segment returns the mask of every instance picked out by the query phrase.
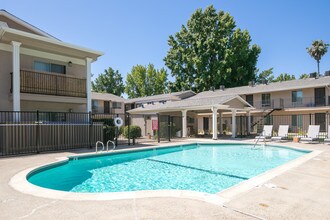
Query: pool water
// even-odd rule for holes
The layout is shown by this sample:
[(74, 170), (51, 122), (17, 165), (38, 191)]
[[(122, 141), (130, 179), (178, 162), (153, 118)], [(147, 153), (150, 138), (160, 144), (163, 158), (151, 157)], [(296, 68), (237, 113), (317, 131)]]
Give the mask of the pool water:
[(193, 144), (162, 149), (155, 149), (84, 158), (75, 159), (71, 158), (67, 163), (34, 171), (28, 177), (28, 181), (36, 185), (47, 188), (64, 191), (89, 193), (116, 192), (146, 190), (168, 190), (172, 189), (185, 190), (190, 190), (209, 193), (217, 193), (232, 186), (308, 153), (307, 151), (303, 151), (280, 147), (276, 147), (268, 146), (264, 148), (258, 148), (254, 149), (252, 145), (242, 144)]

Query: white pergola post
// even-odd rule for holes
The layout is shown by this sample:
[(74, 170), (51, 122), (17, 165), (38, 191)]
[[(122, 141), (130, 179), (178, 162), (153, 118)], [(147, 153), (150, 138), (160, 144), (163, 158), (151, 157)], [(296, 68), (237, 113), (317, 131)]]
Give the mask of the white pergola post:
[(11, 42), (12, 46), (12, 61), (13, 59), (12, 66), (13, 71), (12, 76), (13, 83), (12, 87), (13, 107), (13, 111), (18, 111), (22, 110), (20, 108), (20, 47), (21, 43), (19, 42), (13, 41)]
[(235, 138), (236, 136), (236, 109), (232, 109), (232, 138)]
[(91, 112), (92, 111), (91, 100), (91, 67), (92, 59), (87, 57), (86, 60), (86, 93), (87, 103), (86, 110), (87, 112)]
[(247, 116), (248, 116), (247, 120), (248, 132), (248, 136), (251, 132), (251, 115), (250, 111), (247, 111)]
[(213, 138), (212, 136), (213, 140), (217, 140), (218, 139), (217, 135), (218, 131), (217, 124), (217, 113), (218, 109), (217, 108), (213, 106), (211, 109), (212, 111), (212, 124)]
[(182, 110), (182, 137), (185, 138), (187, 137), (187, 110)]

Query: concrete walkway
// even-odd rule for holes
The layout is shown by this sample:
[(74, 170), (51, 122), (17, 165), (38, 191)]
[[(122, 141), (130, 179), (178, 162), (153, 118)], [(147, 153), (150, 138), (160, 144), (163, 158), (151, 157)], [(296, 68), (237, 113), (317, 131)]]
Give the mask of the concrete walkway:
[[(53, 153), (0, 159), (0, 219), (330, 219), (330, 146), (321, 144), (317, 145), (291, 144), (290, 145), (308, 149), (317, 149), (323, 151), (320, 155), (272, 179), (269, 183), (253, 189), (234, 198), (223, 206), (219, 206), (196, 200), (171, 198), (154, 198), (108, 201), (74, 201), (46, 199), (20, 193), (7, 184), (13, 175), (25, 169), (53, 161), (57, 158), (70, 155), (83, 153), (87, 150), (69, 152)], [(274, 189), (268, 186), (275, 186)]]

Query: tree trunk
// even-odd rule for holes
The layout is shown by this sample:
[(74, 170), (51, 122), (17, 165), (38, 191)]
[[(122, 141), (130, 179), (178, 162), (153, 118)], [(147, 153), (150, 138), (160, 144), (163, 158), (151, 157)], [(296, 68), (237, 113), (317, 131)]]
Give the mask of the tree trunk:
[(317, 79), (319, 77), (320, 73), (319, 66), (320, 60), (317, 60), (318, 70)]

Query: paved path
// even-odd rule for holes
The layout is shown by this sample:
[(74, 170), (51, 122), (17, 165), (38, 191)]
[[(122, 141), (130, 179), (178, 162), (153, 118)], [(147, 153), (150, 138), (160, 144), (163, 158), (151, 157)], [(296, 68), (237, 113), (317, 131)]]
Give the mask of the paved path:
[(200, 201), (188, 199), (164, 198), (153, 198), (110, 201), (69, 201), (46, 199), (20, 193), (11, 188), (8, 184), (11, 177), (22, 170), (51, 161), (56, 158), (74, 154), (70, 152), (54, 153), (0, 159), (0, 219), (106, 219), (330, 219), (330, 145), (301, 145), (296, 146), (325, 151), (320, 155), (285, 173), (272, 179), (269, 183), (276, 185), (276, 188), (269, 188), (264, 185), (253, 189), (246, 193), (237, 197), (225, 204), (225, 207), (215, 205)]

